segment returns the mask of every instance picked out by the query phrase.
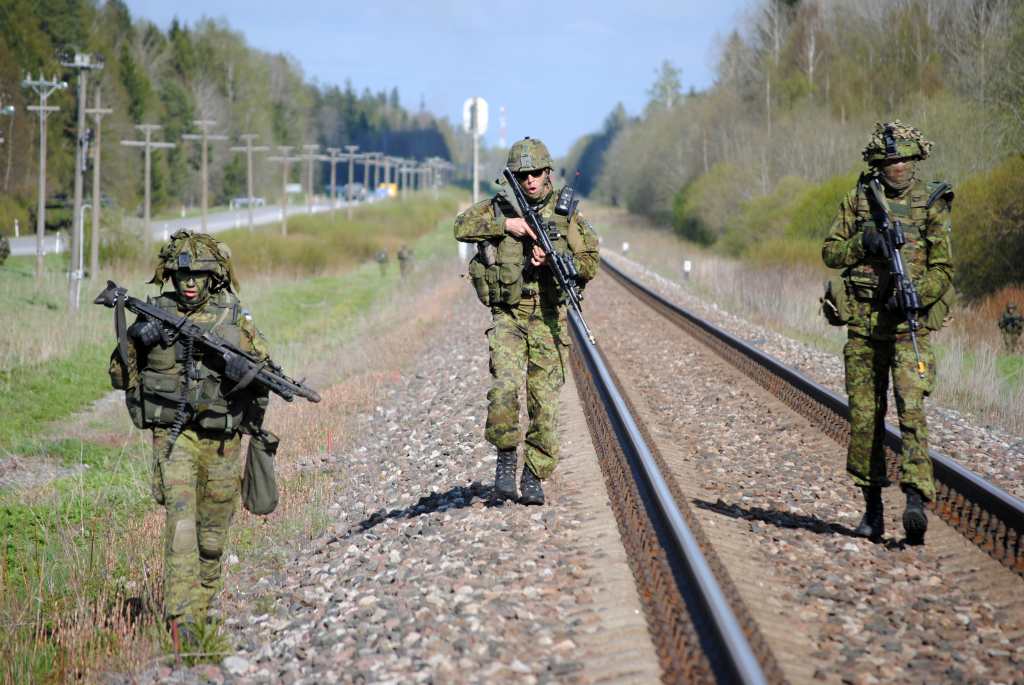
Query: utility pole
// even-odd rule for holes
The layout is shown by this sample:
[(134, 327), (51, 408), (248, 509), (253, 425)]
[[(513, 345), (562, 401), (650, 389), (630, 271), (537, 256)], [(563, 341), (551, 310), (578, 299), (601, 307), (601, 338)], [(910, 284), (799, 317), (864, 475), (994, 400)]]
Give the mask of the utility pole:
[(55, 76), (49, 81), (44, 80), (41, 72), (37, 79), (32, 80), (29, 73), (23, 81), (21, 86), (34, 89), (40, 98), (40, 106), (28, 106), (27, 110), (37, 112), (40, 118), (40, 154), (37, 220), (37, 242), (35, 278), (42, 278), (44, 265), (45, 211), (46, 187), (47, 137), (47, 119), (50, 114), (60, 110), (59, 106), (47, 106), (47, 100), (55, 90), (63, 90), (67, 88), (67, 83), (63, 81), (57, 81)]
[(95, 123), (95, 140), (94, 163), (91, 242), (90, 257), (90, 281), (96, 281), (99, 267), (100, 218), (101, 198), (101, 125), (103, 116), (112, 113), (112, 109), (101, 109), (101, 93), (97, 87), (95, 98), (95, 108), (87, 109), (85, 113), (92, 116)]
[(104, 69), (104, 58), (100, 55), (76, 53), (73, 58), (68, 54), (62, 54), (60, 63), (62, 67), (76, 69), (78, 73), (78, 108), (74, 181), (72, 236), (69, 269), (67, 304), (68, 311), (78, 312), (78, 301), (79, 281), (83, 278), (82, 249), (84, 241), (84, 227), (81, 222), (84, 216), (82, 211), (85, 161), (86, 148), (88, 144), (86, 136), (87, 83), (89, 71)]
[(246, 147), (230, 147), (231, 152), (247, 152), (247, 179), (248, 201), (248, 226), (251, 234), (254, 230), (253, 203), (254, 205), (253, 180), (252, 153), (257, 152), (268, 151), (269, 147), (253, 147), (253, 142), (260, 134), (244, 134), (239, 137), (246, 142)]
[(331, 171), (330, 176), (330, 216), (332, 223), (335, 219), (336, 199), (336, 165), (339, 158), (340, 148), (326, 148), (329, 156), (319, 158), (329, 162)]
[(147, 248), (151, 240), (151, 155), (152, 148), (176, 148), (176, 143), (169, 143), (153, 142), (151, 138), (153, 131), (162, 129), (161, 125), (145, 124), (134, 126), (145, 134), (145, 141), (137, 141), (121, 140), (121, 146), (143, 147), (145, 151), (144, 180), (144, 220), (145, 228), (144, 242)]
[(208, 130), (216, 125), (217, 121), (207, 120), (196, 120), (192, 123), (201, 128), (202, 134), (184, 134), (180, 137), (184, 140), (202, 140), (202, 148), (201, 174), (202, 178), (202, 209), (201, 232), (206, 234), (207, 230), (208, 190), (208, 141), (228, 140), (228, 136), (222, 135), (211, 135)]
[(348, 215), (348, 220), (351, 221), (353, 217), (353, 173), (355, 152), (360, 147), (356, 145), (348, 145), (344, 146), (348, 153), (348, 176), (347, 193)]
[[(364, 180), (367, 186), (367, 197), (369, 202), (375, 201), (376, 193), (376, 189), (377, 185), (376, 178), (377, 167), (376, 158), (379, 153), (364, 153)], [(373, 165), (373, 176), (371, 181), (370, 170)]]
[(287, 192), (289, 163), (300, 161), (302, 157), (289, 157), (288, 153), (295, 148), (292, 146), (277, 146), (282, 153), (280, 157), (268, 157), (269, 161), (281, 161), (283, 166), (282, 189), (282, 236), (287, 236), (287, 222), (288, 200)]
[(307, 204), (307, 214), (312, 215), (312, 209), (314, 189), (313, 184), (313, 161), (319, 157), (315, 154), (319, 149), (319, 145), (315, 144), (306, 144), (302, 146), (305, 153), (302, 158), (308, 161)]

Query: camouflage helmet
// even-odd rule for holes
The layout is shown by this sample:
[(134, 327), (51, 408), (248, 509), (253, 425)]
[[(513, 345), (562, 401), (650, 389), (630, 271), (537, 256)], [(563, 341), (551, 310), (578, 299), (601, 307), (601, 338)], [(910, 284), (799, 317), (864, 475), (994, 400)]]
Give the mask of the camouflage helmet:
[(869, 143), (862, 151), (864, 161), (873, 166), (877, 165), (887, 160), (902, 159), (910, 159), (923, 160), (929, 156), (933, 143), (924, 139), (922, 133), (918, 130), (902, 123), (898, 119), (890, 123), (877, 123)]
[(149, 283), (162, 284), (176, 271), (203, 271), (211, 273), (212, 290), (239, 288), (231, 263), (231, 253), (228, 246), (208, 235), (181, 229), (172, 235), (169, 242), (161, 249), (155, 273)]
[(525, 171), (554, 168), (554, 164), (546, 145), (539, 140), (528, 137), (515, 143), (510, 149), (507, 162), (507, 168), (514, 173)]
[(1016, 309), (1017, 307), (1018, 306), (1014, 303), (1008, 303), (1007, 305), (1007, 309)]

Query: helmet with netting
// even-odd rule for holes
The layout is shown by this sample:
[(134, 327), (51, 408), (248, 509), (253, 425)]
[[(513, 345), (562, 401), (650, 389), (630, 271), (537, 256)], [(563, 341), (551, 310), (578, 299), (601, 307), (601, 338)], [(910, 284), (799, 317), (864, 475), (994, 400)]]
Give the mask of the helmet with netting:
[(507, 168), (514, 173), (519, 172), (554, 168), (553, 160), (546, 146), (539, 140), (527, 137), (515, 143), (510, 149), (507, 162)]
[(917, 129), (902, 123), (898, 119), (890, 123), (877, 123), (869, 142), (862, 152), (864, 160), (870, 165), (874, 166), (890, 160), (906, 159), (923, 160), (929, 156), (933, 143), (924, 139), (922, 133)]
[(150, 283), (162, 284), (176, 271), (207, 272), (211, 275), (212, 290), (239, 288), (231, 263), (231, 252), (227, 245), (205, 234), (182, 229), (172, 235), (169, 242), (161, 249), (155, 273)]

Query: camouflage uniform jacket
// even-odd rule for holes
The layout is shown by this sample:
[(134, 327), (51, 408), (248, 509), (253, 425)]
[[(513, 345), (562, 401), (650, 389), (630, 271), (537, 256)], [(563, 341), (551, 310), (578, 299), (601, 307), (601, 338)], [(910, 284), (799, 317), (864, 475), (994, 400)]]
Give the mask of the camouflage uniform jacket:
[[(870, 176), (866, 173), (854, 188), (845, 195), (825, 241), (822, 252), (825, 265), (830, 268), (843, 269), (852, 298), (852, 317), (848, 325), (851, 334), (877, 340), (891, 340), (910, 331), (904, 317), (886, 312), (884, 305), (894, 293), (895, 285), (884, 256), (868, 256), (862, 242), (862, 230), (877, 230), (866, 193)], [(887, 197), (892, 221), (899, 220), (903, 226), (906, 243), (901, 252), (909, 276), (918, 289), (925, 310), (939, 300), (951, 285), (954, 274), (950, 238), (949, 205), (945, 199), (938, 199), (930, 208), (926, 208), (932, 189), (930, 184), (915, 179), (898, 197)]]
[(1018, 313), (1011, 314), (1009, 311), (1004, 311), (1001, 316), (998, 325), (999, 329), (1005, 333), (1020, 334), (1024, 328), (1024, 316)]
[[(517, 238), (506, 233), (505, 226), (507, 217), (516, 215), (503, 191), (493, 197), (475, 204), (456, 218), (454, 230), (455, 238), (461, 242), (474, 243), (498, 239), (513, 240), (526, 243), (530, 238)], [(575, 265), (580, 275), (578, 280), (582, 285), (596, 276), (599, 264), (599, 245), (597, 235), (577, 210), (567, 222), (566, 241), (568, 250), (572, 252)], [(526, 307), (549, 301), (547, 291), (554, 287), (553, 278), (541, 276), (534, 287), (531, 283), (524, 283), (524, 290), (519, 306)], [(567, 220), (554, 214), (555, 200), (559, 194), (553, 191), (549, 182), (546, 196), (542, 201), (538, 213), (543, 221)], [(529, 260), (530, 250), (524, 249), (523, 253)]]

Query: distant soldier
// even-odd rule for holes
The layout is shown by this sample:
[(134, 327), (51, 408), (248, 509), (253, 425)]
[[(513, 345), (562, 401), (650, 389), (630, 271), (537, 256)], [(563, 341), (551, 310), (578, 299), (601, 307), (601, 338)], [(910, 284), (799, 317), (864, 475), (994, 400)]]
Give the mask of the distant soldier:
[(0, 236), (0, 265), (3, 265), (6, 259), (11, 253), (9, 241), (6, 236)]
[(375, 253), (375, 258), (379, 266), (381, 277), (386, 277), (389, 258), (387, 247), (383, 247), (379, 252)]
[[(520, 395), (525, 367), (527, 410), (530, 422), (523, 448), (525, 466), (520, 481), (523, 504), (540, 505), (545, 502), (541, 483), (553, 473), (559, 459), (557, 425), (559, 393), (564, 383), (570, 341), (564, 295), (560, 295), (542, 249), (535, 244), (536, 236), (512, 205), (504, 191), (457, 215), (454, 231), (457, 241), (476, 244), (478, 255), (470, 262), (470, 275), (481, 302), (491, 308), (492, 322), (485, 332), (489, 343), (492, 386), (488, 394), (488, 414), (484, 438), (498, 449), (494, 491), (497, 496), (516, 497), (517, 446), (523, 438), (520, 428)], [(507, 164), (534, 209), (548, 225), (556, 252), (571, 253), (579, 273), (578, 282), (585, 283), (595, 276), (599, 265), (597, 236), (579, 212), (563, 217), (554, 213), (558, 195), (549, 177), (554, 163), (544, 143), (527, 138), (514, 144), (509, 152)]]
[[(1008, 303), (1006, 309), (1002, 314), (998, 322), (998, 326), (1002, 333), (1005, 347), (1008, 353), (1012, 353), (1024, 328), (1024, 316), (1017, 312), (1017, 307), (1015, 303)], [(0, 253), (2, 253), (2, 248), (0, 248)]]
[[(855, 534), (879, 541), (884, 532), (881, 488), (891, 484), (887, 476), (883, 440), (890, 372), (903, 442), (900, 486), (907, 498), (902, 520), (908, 543), (922, 544), (928, 523), (922, 503), (935, 500), (932, 464), (928, 452), (928, 428), (923, 400), (933, 391), (936, 371), (928, 333), (940, 327), (948, 308), (947, 296), (954, 274), (950, 242), (949, 212), (954, 195), (947, 184), (927, 183), (915, 178), (915, 162), (927, 158), (932, 146), (916, 129), (897, 122), (877, 125), (862, 155), (871, 168), (844, 197), (822, 249), (826, 267), (841, 269), (850, 298), (850, 316), (844, 357), (851, 418), (847, 471), (864, 493), (867, 511)], [(895, 284), (887, 262), (885, 241), (879, 230), (883, 211), (893, 224), (901, 222), (906, 242), (901, 251), (909, 278), (917, 288), (923, 308), (917, 318), (924, 324), (917, 337), (926, 377), (919, 376), (909, 325), (895, 298)], [(882, 189), (886, 205), (879, 209), (869, 186), (877, 181)]]
[(414, 256), (413, 251), (403, 244), (402, 247), (397, 256), (400, 264), (400, 275), (404, 278), (412, 271)]
[[(221, 558), (240, 492), (242, 473), (241, 434), (260, 434), (269, 391), (254, 383), (240, 390), (244, 369), (213, 356), (183, 340), (167, 341), (157, 324), (141, 316), (123, 334), (111, 356), (109, 371), (113, 388), (126, 391), (126, 404), (137, 428), (152, 428), (154, 456), (152, 490), (155, 501), (167, 509), (164, 536), (164, 611), (169, 622), (177, 622), (187, 644), (194, 646), (195, 622), (206, 622), (207, 611), (221, 585)], [(155, 275), (150, 282), (159, 285), (170, 279), (173, 285), (152, 303), (172, 315), (184, 317), (267, 362), (269, 354), (266, 340), (231, 289), (237, 287), (226, 246), (208, 235), (182, 230), (175, 233), (161, 251)], [(187, 420), (178, 424), (176, 414), (182, 403), (187, 409)], [(233, 359), (245, 363), (239, 354)]]

